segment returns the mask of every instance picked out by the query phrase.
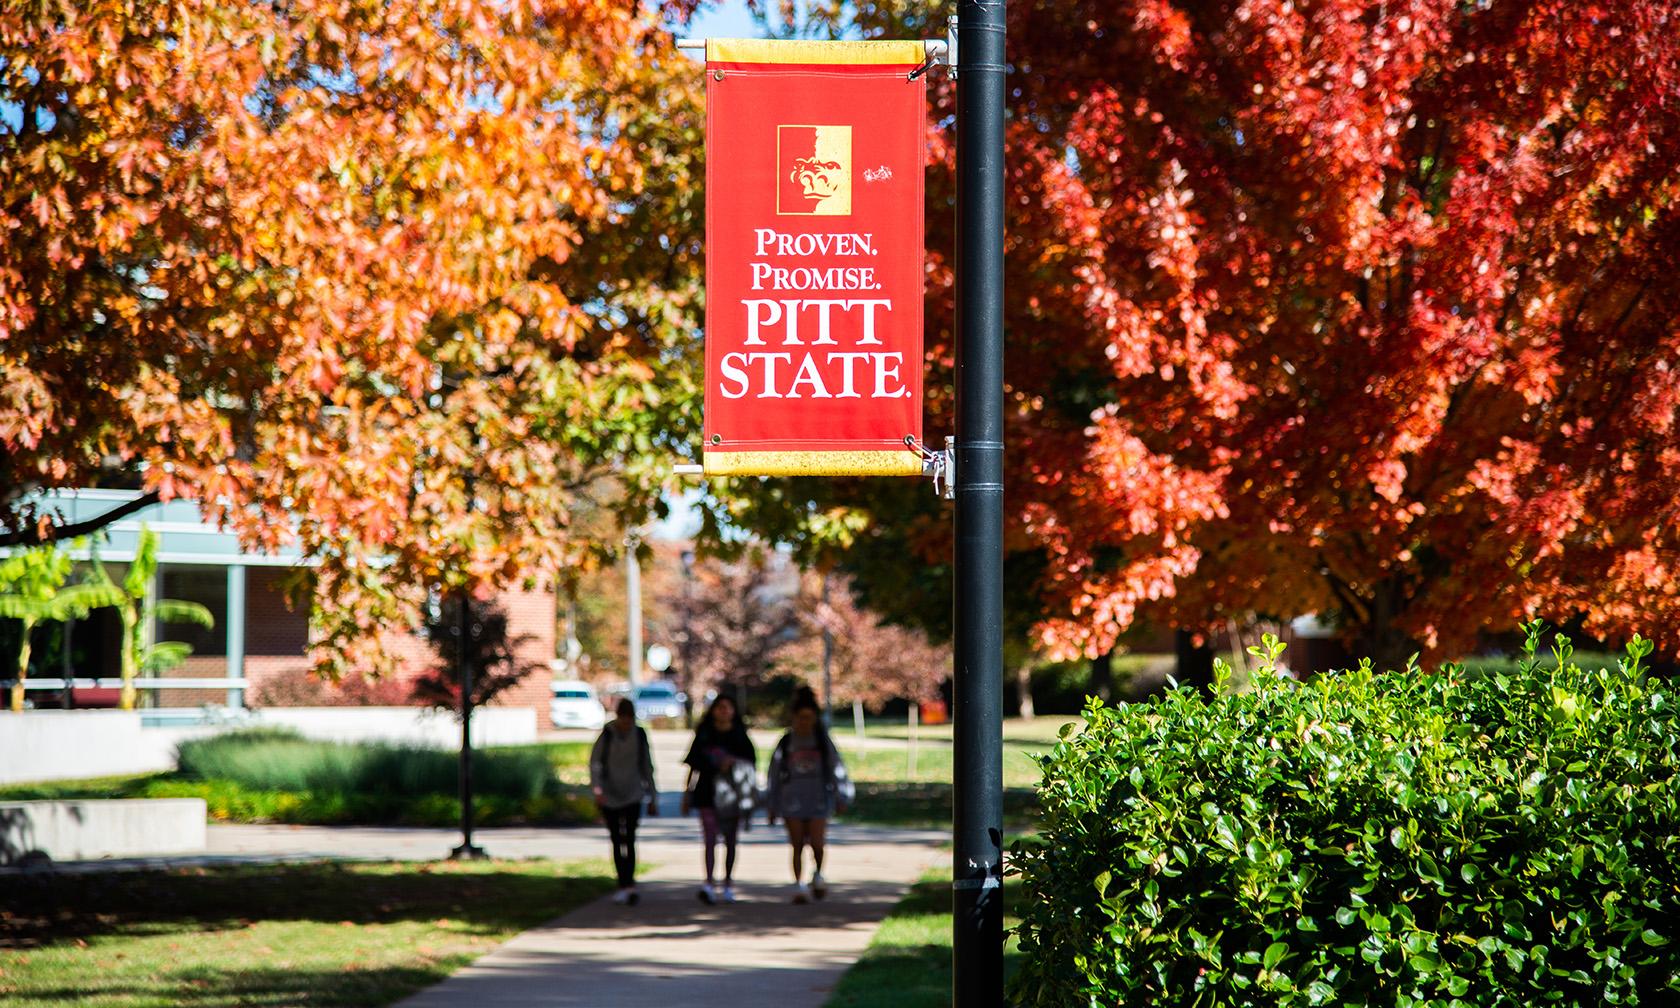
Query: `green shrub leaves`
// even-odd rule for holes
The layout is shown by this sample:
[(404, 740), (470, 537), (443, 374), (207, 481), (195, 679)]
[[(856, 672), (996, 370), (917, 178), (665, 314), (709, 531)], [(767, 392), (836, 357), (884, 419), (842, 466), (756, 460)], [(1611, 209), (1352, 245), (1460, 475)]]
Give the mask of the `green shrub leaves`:
[(1534, 623), (1517, 673), (1470, 674), (1457, 667), (1379, 675), (1370, 665), (1296, 684), (1277, 669), (1283, 646), (1268, 637), (1251, 692), (1208, 697), (1183, 688), (1149, 704), (1087, 708), (1085, 729), (1066, 735), (1044, 759), (1043, 830), (1013, 852), (1028, 895), (1019, 937), (1027, 962), (1014, 983), (1017, 1004), (1040, 1006), (1366, 1006), (1480, 1008), (1499, 1006), (1680, 1004), (1680, 778), (1680, 729), (1672, 687), (1640, 669), (1652, 645), (1636, 637), (1617, 669), (1581, 669), (1559, 635), (1551, 668), (1535, 658), (1542, 627)]
[[(259, 729), (185, 741), (177, 748), (181, 773), (208, 780), (228, 780), (252, 789), (412, 796), (434, 794), (453, 795), (458, 784), (458, 753), (449, 750), (381, 743), (344, 743), (307, 740), (285, 730)], [(520, 799), (538, 798), (556, 791), (558, 785), (547, 757), (538, 749), (475, 750), (474, 779), (478, 793)]]
[[(254, 729), (183, 742), (178, 748), (180, 774), (145, 784), (145, 797), (203, 797), (213, 819), (311, 824), (366, 823), (417, 825), (449, 825), (459, 821), (457, 752), (381, 743), (341, 743), (307, 740), (286, 729)], [(516, 822), (577, 823), (593, 821), (597, 812), (585, 788), (560, 782), (551, 759), (555, 747), (533, 746), (474, 750), (475, 813), (481, 826)], [(586, 757), (587, 744), (579, 744), (575, 759), (580, 764)]]

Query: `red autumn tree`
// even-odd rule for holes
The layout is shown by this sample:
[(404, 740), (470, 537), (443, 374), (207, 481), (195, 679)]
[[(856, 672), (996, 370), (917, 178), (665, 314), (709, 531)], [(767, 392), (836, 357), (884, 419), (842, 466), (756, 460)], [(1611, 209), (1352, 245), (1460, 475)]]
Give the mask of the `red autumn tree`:
[(813, 686), (820, 686), (823, 633), (827, 633), (832, 643), (830, 667), (835, 704), (849, 704), (856, 701), (875, 713), (891, 700), (906, 700), (917, 703), (938, 698), (940, 685), (951, 676), (952, 656), (948, 645), (935, 645), (922, 630), (888, 623), (878, 614), (859, 606), (845, 578), (830, 575), (827, 592), (823, 592), (821, 576), (807, 575), (801, 587), (799, 606), (806, 636), (799, 649), (799, 660)]
[[(1671, 4), (1657, 2), (1280, 0), (1072, 2), (1011, 6), (1008, 300), (1011, 552), (1038, 575), (1030, 590), (1045, 639), (1060, 652), (1102, 653), (1140, 609), (1176, 626), (1205, 628), (1230, 613), (1331, 614), (1360, 649), (1393, 663), (1417, 646), (1436, 657), (1464, 651), (1483, 627), (1508, 627), (1523, 614), (1583, 615), (1589, 630), (1614, 637), (1638, 628), (1680, 651), (1680, 497), (1671, 492), (1679, 463), (1680, 331), (1670, 317), (1680, 280), (1680, 23)], [(875, 488), (819, 488), (816, 503), (861, 508), (875, 555), (942, 554), (945, 524), (926, 500)], [(930, 180), (930, 382), (949, 368), (951, 143), (939, 133)], [(909, 5), (871, 4), (861, 13), (828, 9), (887, 35), (934, 32)], [(949, 428), (948, 401), (930, 394), (930, 433)], [(934, 118), (952, 113), (950, 88), (938, 89)]]
[(783, 554), (748, 548), (736, 559), (707, 558), (695, 560), (684, 579), (663, 578), (653, 590), (655, 606), (647, 611), (650, 639), (669, 643), (676, 652), (672, 675), (698, 706), (709, 689), (750, 691), (760, 686), (779, 669), (790, 647), (800, 641), (801, 629), (797, 606), (798, 572)]
[(691, 170), (698, 156), (697, 74), (634, 4), (565, 0), (233, 4), (211, 0), (44, 0), (0, 12), (0, 506), (0, 546), (50, 540), (71, 532), (31, 504), (30, 490), (118, 482), (156, 498), (196, 497), (254, 548), (294, 541), (318, 561), (316, 642), (337, 667), (379, 659), (374, 631), (414, 627), (429, 589), (486, 591), (578, 560), (597, 544), (571, 527), (577, 499), (611, 470), (632, 489), (615, 493), (616, 506), (643, 512), (658, 460), (694, 419), (688, 366), (699, 265)]

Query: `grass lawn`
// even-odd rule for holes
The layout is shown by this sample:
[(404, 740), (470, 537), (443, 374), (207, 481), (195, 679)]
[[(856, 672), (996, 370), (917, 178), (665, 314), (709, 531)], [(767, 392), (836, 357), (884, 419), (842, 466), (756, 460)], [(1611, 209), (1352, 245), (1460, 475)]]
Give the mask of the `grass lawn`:
[(508, 938), (612, 890), (607, 863), (558, 863), (535, 860), (464, 863), (317, 864), (10, 878), (0, 920), (0, 1003), (8, 1005), (192, 1006), (277, 1005), (384, 1006), (436, 982)]
[[(950, 876), (948, 869), (931, 872), (920, 880), (877, 929), (865, 954), (845, 973), (824, 1008), (949, 1008), (952, 978), (952, 926)], [(1012, 973), (1020, 956), (1011, 937), (1005, 945), (1005, 975)], [(1019, 896), (1019, 884), (1006, 881), (1004, 890), (1005, 912)], [(1005, 927), (1012, 928), (1018, 921), (1006, 915)]]
[[(1003, 722), (1003, 736), (1006, 743), (1036, 744), (1047, 745), (1056, 742), (1063, 725), (1083, 725), (1082, 717), (1069, 715), (1049, 715), (1035, 718), (1006, 718)], [(866, 735), (871, 738), (908, 739), (910, 728), (904, 719), (881, 720), (869, 718), (866, 722)], [(953, 725), (948, 722), (940, 725), (916, 725), (917, 739), (939, 741), (949, 744), (953, 737)], [(849, 718), (841, 710), (832, 731), (838, 743), (854, 737)]]
[[(951, 821), (953, 754), (948, 728), (942, 738), (918, 738), (913, 775), (911, 771), (908, 741), (891, 748), (856, 748), (845, 731), (836, 731), (834, 736), (858, 790), (858, 801), (843, 819), (885, 825), (931, 828), (947, 827)], [(1037, 724), (1015, 720), (1006, 725), (1003, 750), (1004, 822), (1016, 829), (1036, 818), (1037, 806), (1034, 790), (1041, 776), (1033, 757), (1048, 750), (1065, 720), (1045, 718)]]

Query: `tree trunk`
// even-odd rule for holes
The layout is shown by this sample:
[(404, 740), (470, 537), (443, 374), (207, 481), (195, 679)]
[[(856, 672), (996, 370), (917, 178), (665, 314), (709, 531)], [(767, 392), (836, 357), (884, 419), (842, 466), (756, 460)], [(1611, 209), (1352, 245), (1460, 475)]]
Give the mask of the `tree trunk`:
[(1037, 716), (1031, 691), (1031, 681), (1032, 663), (1023, 661), (1017, 668), (1015, 672), (1015, 677), (1019, 698), (1019, 716), (1026, 719), (1031, 719)]
[(120, 661), (122, 687), (119, 702), (120, 710), (136, 710), (137, 690), (134, 683), (137, 672), (139, 643), (138, 636), (138, 625), (139, 615), (134, 604), (130, 603), (119, 608), (123, 624)]
[(72, 616), (64, 621), (60, 637), (61, 644), (60, 657), (61, 678), (63, 679), (61, 709), (68, 710), (74, 708), (74, 670), (72, 646), (76, 619)]
[(31, 651), (31, 638), (33, 623), (29, 620), (21, 620), (22, 635), (15, 681), (11, 689), (10, 704), (12, 712), (22, 712), (25, 698), (25, 681), (27, 674)]
[(1406, 601), (1401, 585), (1393, 580), (1386, 580), (1377, 584), (1373, 593), (1369, 624), (1361, 629), (1354, 642), (1354, 661), (1366, 657), (1370, 658), (1376, 671), (1402, 671), (1410, 657), (1421, 650), (1417, 642), (1398, 628), (1395, 623), (1404, 612)]
[(1088, 693), (1097, 697), (1105, 704), (1111, 702), (1113, 694), (1112, 650), (1099, 656), (1091, 661)]
[(1214, 649), (1206, 643), (1196, 644), (1194, 633), (1181, 629), (1175, 629), (1175, 643), (1176, 679), (1181, 686), (1189, 686), (1205, 691), (1212, 690)]

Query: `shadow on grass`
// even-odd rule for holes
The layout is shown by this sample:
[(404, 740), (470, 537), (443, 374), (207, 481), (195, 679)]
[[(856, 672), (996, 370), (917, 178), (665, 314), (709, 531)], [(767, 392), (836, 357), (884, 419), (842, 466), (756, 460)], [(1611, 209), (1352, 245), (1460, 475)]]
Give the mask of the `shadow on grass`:
[(36, 948), (103, 935), (145, 935), (190, 930), (229, 930), (247, 927), (256, 921), (305, 921), (364, 924), (451, 919), (469, 933), (488, 934), (528, 928), (612, 889), (606, 875), (556, 875), (546, 862), (503, 862), (465, 866), (447, 863), (367, 864), (319, 863), (77, 875), (21, 875), (6, 879), (5, 913), (0, 915), (0, 949)]
[(389, 967), (354, 970), (305, 970), (256, 967), (233, 969), (191, 969), (147, 982), (128, 982), (92, 974), (60, 987), (45, 986), (6, 994), (6, 1005), (48, 1005), (135, 1002), (211, 1008), (234, 1008), (238, 1006), (383, 1006), (445, 979), (460, 963), (450, 958), (425, 967)]
[[(952, 811), (952, 784), (940, 782), (897, 783), (861, 781), (856, 783), (857, 796), (854, 805), (842, 818), (846, 821), (891, 826), (937, 829), (950, 827)], [(1013, 830), (1035, 824), (1040, 811), (1035, 792), (1027, 788), (1007, 788), (1003, 796), (1003, 816), (1006, 827)]]

